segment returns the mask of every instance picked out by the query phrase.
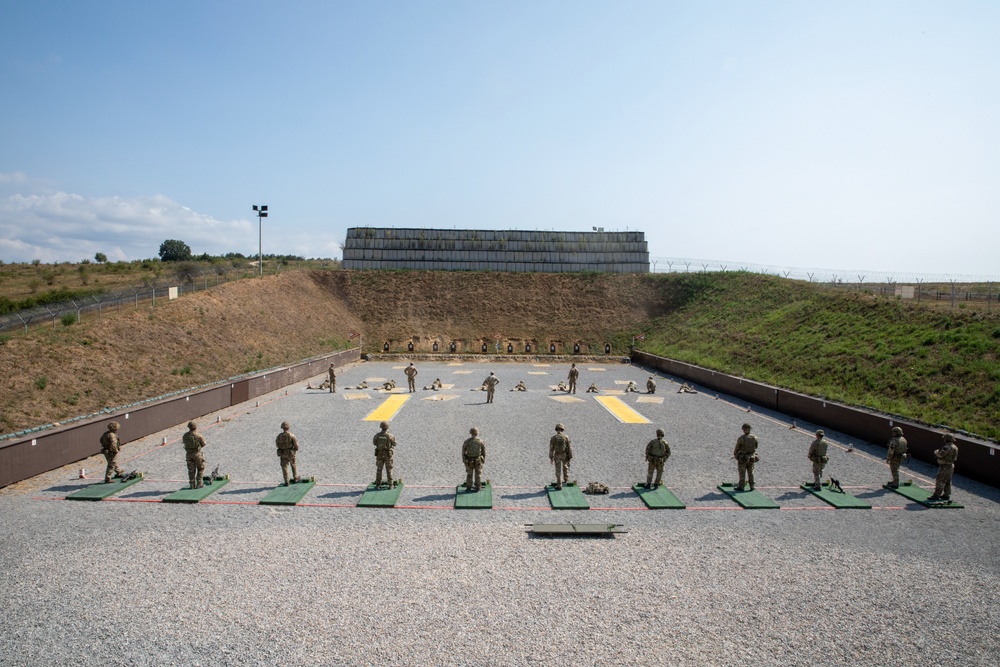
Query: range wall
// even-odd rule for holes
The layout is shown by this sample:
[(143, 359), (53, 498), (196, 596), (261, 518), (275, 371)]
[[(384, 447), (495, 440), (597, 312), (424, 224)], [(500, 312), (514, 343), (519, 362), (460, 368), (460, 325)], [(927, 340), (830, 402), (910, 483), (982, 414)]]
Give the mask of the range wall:
[(550, 272), (555, 273), (591, 271), (607, 273), (645, 273), (649, 271), (649, 253), (643, 232), (550, 232), (513, 230), (503, 231), (375, 228), (348, 228), (341, 266), (346, 269), (385, 269), (464, 270), (519, 272)]
[(325, 372), (331, 363), (339, 367), (359, 359), (360, 350), (356, 348), (313, 359), (288, 367), (274, 370), (128, 410), (110, 411), (98, 418), (70, 426), (42, 431), (29, 437), (0, 444), (0, 488), (8, 485), (100, 453), (100, 438), (111, 420), (120, 422), (119, 437), (127, 443), (176, 425), (249, 400)]
[[(887, 445), (892, 427), (901, 427), (908, 442), (908, 450), (915, 458), (936, 465), (933, 451), (942, 446), (941, 430), (921, 424), (844, 405), (759, 383), (674, 360), (636, 351), (632, 357), (634, 362), (744, 400), (766, 409), (772, 410), (859, 438), (883, 447)], [(1000, 447), (991, 443), (966, 437), (953, 433), (960, 452), (955, 471), (966, 477), (1000, 488)]]

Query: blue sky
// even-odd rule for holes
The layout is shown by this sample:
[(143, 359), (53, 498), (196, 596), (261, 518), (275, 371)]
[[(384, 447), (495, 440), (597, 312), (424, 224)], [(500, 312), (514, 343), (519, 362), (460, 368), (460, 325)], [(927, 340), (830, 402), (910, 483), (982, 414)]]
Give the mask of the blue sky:
[(263, 251), (335, 258), (349, 226), (586, 230), (643, 230), (653, 257), (687, 257), (781, 266), (1000, 276), (1000, 3), (992, 2), (472, 2), (24, 2), (8, 0), (0, 8), (0, 260), (80, 261), (102, 251), (112, 259), (154, 257), (163, 239), (181, 238), (197, 253), (257, 252), (257, 221), (250, 206), (268, 204)]

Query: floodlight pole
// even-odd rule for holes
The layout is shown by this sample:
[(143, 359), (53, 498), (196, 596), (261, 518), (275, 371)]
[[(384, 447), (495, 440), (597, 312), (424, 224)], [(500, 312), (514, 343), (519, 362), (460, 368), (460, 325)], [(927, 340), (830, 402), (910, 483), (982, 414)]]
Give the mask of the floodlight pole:
[(262, 245), (262, 218), (268, 216), (268, 205), (253, 205), (253, 211), (257, 212), (257, 216), (259, 221), (259, 275), (263, 276)]

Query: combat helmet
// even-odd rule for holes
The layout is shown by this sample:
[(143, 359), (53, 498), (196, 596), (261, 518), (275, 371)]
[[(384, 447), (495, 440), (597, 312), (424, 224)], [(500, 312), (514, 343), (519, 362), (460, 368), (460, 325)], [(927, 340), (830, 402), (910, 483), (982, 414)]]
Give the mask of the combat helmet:
[(381, 422), (380, 423), (380, 429), (384, 431), (389, 429), (389, 425), (387, 421), (383, 421)]
[(657, 437), (664, 437), (665, 435), (665, 431), (661, 428), (656, 430), (656, 433)]
[(283, 430), (287, 430), (286, 431), (290, 429), (290, 425), (288, 421), (283, 421), (280, 426)]
[(189, 421), (187, 426), (189, 430), (195, 430), (197, 427), (197, 423), (194, 421)]
[(113, 421), (108, 424), (108, 429), (111, 431), (116, 431), (120, 428), (120, 424), (116, 421)]
[(562, 423), (557, 423), (554, 430), (562, 432), (566, 429)]
[(903, 432), (901, 428), (899, 427), (893, 427), (890, 433), (894, 436), (902, 436)]
[(955, 440), (954, 436), (950, 433), (947, 433), (943, 434), (943, 440), (946, 442), (950, 443), (954, 443), (956, 441)]

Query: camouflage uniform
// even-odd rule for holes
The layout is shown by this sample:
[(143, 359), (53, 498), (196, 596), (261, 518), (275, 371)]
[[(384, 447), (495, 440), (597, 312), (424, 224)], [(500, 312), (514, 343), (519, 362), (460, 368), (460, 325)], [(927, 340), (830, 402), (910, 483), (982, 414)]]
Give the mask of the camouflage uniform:
[(393, 451), (396, 444), (396, 439), (388, 431), (388, 423), (384, 421), (380, 425), (380, 432), (373, 437), (373, 443), (375, 447), (375, 454), (377, 469), (375, 483), (376, 487), (381, 486), (382, 480), (382, 471), (384, 467), (386, 473), (387, 483), (390, 488), (394, 486), (393, 475)]
[(652, 377), (649, 377), (646, 384), (647, 393), (654, 394), (656, 389), (656, 384)]
[(336, 375), (335, 368), (334, 364), (330, 364), (328, 371), (328, 379), (329, 389), (330, 393), (336, 393)]
[(279, 457), (285, 486), (289, 486), (289, 479), (288, 468), (291, 467), (292, 481), (299, 482), (300, 478), (297, 473), (296, 458), (296, 453), (299, 448), (297, 438), (289, 432), (290, 426), (288, 422), (282, 422), (281, 427), (282, 431), (276, 438), (276, 452)]
[(626, 393), (633, 392), (638, 393), (637, 387), (633, 381), (629, 381), (628, 385), (626, 389)]
[(592, 383), (588, 389), (587, 388), (587, 393), (599, 393), (599, 391), (596, 385), (596, 383)]
[(572, 365), (568, 375), (568, 385), (567, 393), (576, 393), (576, 386), (579, 374), (579, 372), (574, 362)]
[(903, 435), (902, 429), (898, 427), (894, 427), (891, 432), (892, 436), (887, 447), (887, 456), (886, 460), (889, 465), (892, 479), (887, 485), (891, 488), (898, 488), (899, 484), (899, 469), (907, 452), (907, 442)]
[(430, 386), (425, 386), (423, 390), (431, 390), (438, 391), (442, 389), (442, 384), (439, 378), (434, 380)]
[(951, 483), (958, 452), (952, 434), (943, 434), (945, 444), (934, 452), (939, 468), (936, 478), (934, 494), (928, 499), (950, 501)]
[(464, 441), (462, 448), (462, 458), (466, 469), (467, 475), (465, 485), (466, 491), (479, 491), (481, 488), (481, 475), (482, 469), (486, 456), (486, 445), (478, 436), (478, 429), (472, 428), (470, 431), (470, 437)]
[(487, 403), (492, 403), (493, 401), (496, 384), (499, 384), (499, 380), (492, 371), (489, 376), (485, 379), (483, 384), (486, 388), (487, 394)]
[(112, 421), (107, 425), (108, 430), (100, 437), (101, 450), (107, 462), (105, 477), (105, 483), (110, 483), (113, 475), (119, 477), (123, 474), (123, 470), (117, 465), (116, 459), (121, 447), (121, 442), (119, 437), (116, 433), (120, 426), (118, 422)]
[(742, 428), (744, 433), (738, 438), (733, 455), (737, 461), (739, 477), (738, 490), (744, 490), (747, 480), (749, 484), (749, 488), (753, 491), (755, 485), (754, 476), (754, 465), (759, 459), (757, 454), (758, 442), (756, 436), (750, 433), (751, 428), (750, 424), (744, 424)]
[(527, 388), (523, 381), (519, 381), (511, 391), (527, 391)]
[(404, 372), (407, 378), (408, 384), (408, 388), (409, 392), (415, 392), (415, 377), (417, 376), (418, 372), (414, 365), (411, 362)]
[(201, 451), (207, 444), (203, 436), (196, 431), (198, 425), (193, 421), (188, 423), (189, 432), (185, 433), (182, 439), (184, 448), (186, 453), (186, 459), (189, 476), (189, 482), (190, 488), (203, 488), (203, 483), (204, 472), (206, 465), (205, 459)]
[(555, 465), (556, 482), (554, 487), (561, 490), (563, 481), (568, 483), (569, 466), (573, 456), (570, 439), (563, 432), (565, 427), (561, 424), (557, 424), (555, 428), (556, 434), (550, 438), (549, 451), (550, 462)]
[(828, 447), (828, 443), (824, 438), (825, 432), (819, 429), (816, 433), (816, 438), (811, 444), (806, 457), (812, 462), (812, 469), (814, 478), (813, 485), (813, 490), (820, 490), (822, 474), (825, 466), (829, 459), (827, 455)]
[[(649, 441), (645, 450), (645, 459), (648, 464), (647, 477), (645, 488), (649, 489), (652, 483), (652, 488), (656, 488), (662, 483), (663, 469), (665, 463), (671, 454), (669, 444), (664, 438), (665, 433), (661, 428), (656, 431), (656, 439)], [(654, 471), (656, 474), (655, 482), (653, 480)]]

